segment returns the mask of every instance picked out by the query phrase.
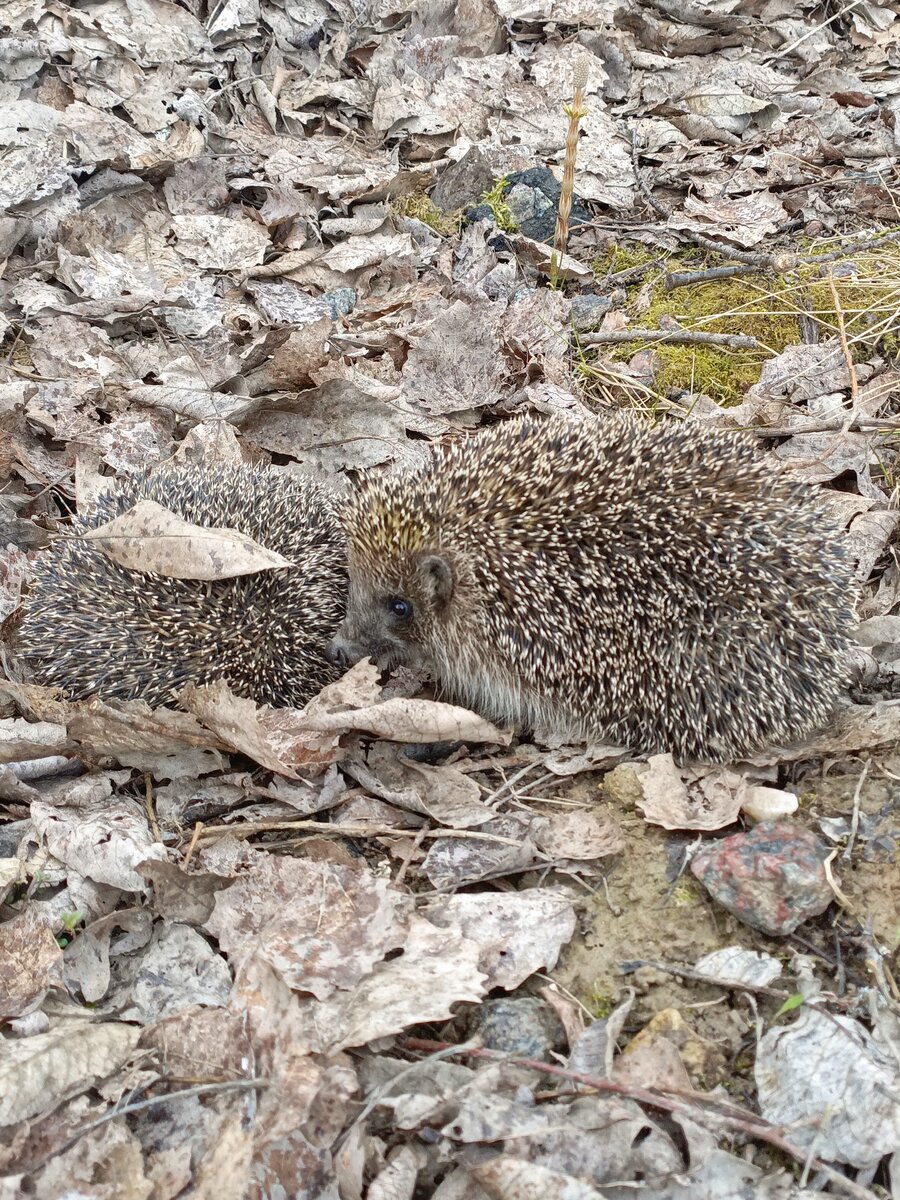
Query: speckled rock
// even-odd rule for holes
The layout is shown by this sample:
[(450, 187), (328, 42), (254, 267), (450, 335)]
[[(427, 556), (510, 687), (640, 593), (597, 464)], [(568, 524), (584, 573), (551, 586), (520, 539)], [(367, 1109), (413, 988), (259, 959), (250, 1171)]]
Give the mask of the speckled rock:
[(484, 1002), (472, 1012), (466, 1031), (468, 1037), (477, 1037), (485, 1047), (518, 1057), (551, 1061), (551, 1050), (561, 1050), (565, 1044), (565, 1035), (558, 1016), (547, 1003), (535, 997), (501, 997)]
[(785, 935), (793, 931), (804, 921), (823, 912), (834, 898), (823, 867), (827, 850), (813, 833), (797, 823), (783, 820), (763, 822), (750, 831), (736, 834), (709, 845), (693, 858), (691, 870), (717, 902), (745, 923), (770, 935)]

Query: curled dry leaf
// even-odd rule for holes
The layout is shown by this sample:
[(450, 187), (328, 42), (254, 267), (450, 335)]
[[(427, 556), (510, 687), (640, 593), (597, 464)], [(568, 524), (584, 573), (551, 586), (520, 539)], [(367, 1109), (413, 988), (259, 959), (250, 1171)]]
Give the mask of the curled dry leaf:
[(767, 765), (797, 760), (847, 754), (894, 744), (900, 739), (900, 700), (886, 700), (870, 705), (845, 705), (822, 732), (787, 747), (772, 747), (749, 759), (755, 765)]
[(179, 699), (184, 708), (190, 711), (231, 748), (247, 755), (262, 766), (278, 774), (293, 778), (297, 777), (296, 772), (281, 759), (267, 737), (258, 719), (258, 709), (253, 701), (235, 695), (223, 679), (208, 685), (187, 684), (181, 691)]
[(110, 984), (110, 967), (111, 943), (114, 936), (116, 940), (116, 953), (122, 954), (139, 950), (149, 941), (153, 928), (153, 918), (149, 909), (139, 908), (125, 909), (120, 908), (88, 923), (67, 948), (65, 954), (65, 978), (70, 991), (77, 988), (87, 1003), (97, 1003), (105, 996)]
[(159, 779), (171, 779), (201, 775), (221, 768), (223, 764), (218, 739), (201, 725), (193, 715), (164, 708), (153, 710), (142, 701), (117, 701), (114, 706), (96, 698), (69, 706), (68, 730), (70, 735), (91, 758), (113, 757), (123, 765), (148, 771)]
[(782, 970), (781, 964), (769, 954), (759, 951), (752, 951), (738, 945), (733, 945), (713, 952), (698, 960), (694, 967), (695, 972), (704, 976), (712, 982), (741, 983), (757, 986), (768, 986), (781, 976)]
[(92, 812), (53, 807), (40, 801), (32, 802), (31, 815), (35, 829), (53, 855), (69, 868), (90, 879), (130, 892), (146, 891), (146, 882), (136, 869), (146, 858), (166, 859), (166, 852), (163, 846), (152, 841), (143, 809), (132, 800), (118, 799)]
[(290, 560), (262, 546), (249, 536), (228, 528), (199, 526), (186, 521), (154, 501), (143, 499), (118, 517), (82, 535), (83, 540), (95, 543), (106, 556), (124, 568), (180, 579), (215, 580), (294, 566)]
[(469, 884), (507, 874), (517, 874), (542, 861), (535, 848), (533, 827), (541, 822), (524, 820), (509, 814), (493, 819), (480, 829), (478, 834), (487, 835), (485, 840), (455, 837), (439, 837), (433, 841), (422, 865), (422, 871), (434, 887), (447, 891)]
[(0, 719), (0, 763), (9, 763), (61, 754), (68, 747), (68, 736), (64, 726), (49, 722), (31, 722), (18, 718)]
[[(404, 944), (404, 916), (411, 902), (385, 878), (378, 878), (367, 869), (245, 851), (248, 866), (228, 889), (218, 892), (206, 926), (233, 962), (254, 954), (270, 964), (289, 986), (324, 1000), (337, 989), (352, 989), (391, 951)], [(215, 864), (218, 856), (210, 851), (205, 858)]]
[(732, 824), (738, 815), (747, 785), (742, 777), (724, 767), (677, 769), (670, 753), (649, 757), (646, 769), (636, 772), (643, 794), (636, 802), (648, 821), (670, 830), (683, 829), (715, 830)]
[(535, 830), (535, 842), (538, 848), (554, 860), (568, 859), (587, 861), (619, 853), (624, 845), (621, 832), (613, 821), (601, 819), (592, 812), (578, 811), (553, 813), (548, 817), (546, 825)]
[(479, 966), (488, 975), (487, 988), (500, 987), (510, 992), (537, 971), (549, 971), (556, 965), (562, 945), (569, 942), (576, 929), (576, 918), (572, 900), (563, 889), (549, 888), (507, 893), (461, 894), (436, 900), (424, 914), (436, 925), (458, 927), (464, 936), (478, 943), (483, 948)]
[(419, 916), (413, 916), (408, 927), (402, 955), (380, 963), (350, 992), (336, 992), (320, 1004), (306, 1006), (307, 1037), (314, 1048), (335, 1052), (395, 1034), (411, 1026), (451, 1018), (456, 1003), (476, 1003), (485, 995), (486, 979), (479, 966), (481, 948), (457, 929), (439, 928)]
[(341, 733), (356, 730), (368, 732), (390, 741), (413, 743), (425, 743), (446, 741), (484, 742), (494, 744), (507, 744), (511, 736), (470, 711), (448, 704), (425, 700), (394, 698), (370, 707), (337, 713), (312, 713), (307, 709), (306, 718), (310, 728), (318, 732)]
[(427, 816), (443, 825), (458, 829), (476, 827), (493, 819), (493, 810), (482, 801), (480, 785), (470, 776), (446, 763), (437, 767), (415, 762), (407, 756), (400, 745), (379, 743), (370, 747), (366, 753), (358, 749), (342, 762), (343, 773), (354, 779), (371, 794), (392, 805)]
[(791, 1026), (771, 1029), (762, 1037), (754, 1070), (762, 1115), (776, 1126), (791, 1124), (791, 1140), (800, 1147), (827, 1160), (846, 1162), (858, 1168), (874, 1168), (883, 1155), (894, 1153), (900, 1145), (900, 1105), (896, 1102), (900, 1084), (900, 1067), (896, 1055), (885, 1051), (859, 1022), (841, 1014), (827, 1013), (806, 1005)]

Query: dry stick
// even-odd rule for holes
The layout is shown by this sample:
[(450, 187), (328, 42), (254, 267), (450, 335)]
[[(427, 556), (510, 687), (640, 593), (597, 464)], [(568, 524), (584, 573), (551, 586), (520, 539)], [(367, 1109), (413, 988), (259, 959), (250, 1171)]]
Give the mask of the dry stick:
[[(775, 270), (783, 273), (800, 265), (811, 265), (822, 266), (847, 257), (859, 251), (867, 251), (900, 239), (900, 229), (874, 238), (862, 238), (846, 243), (838, 249), (826, 255), (812, 255), (796, 256), (786, 253), (773, 256), (760, 256), (759, 268)], [(722, 267), (690, 272), (674, 272), (666, 277), (666, 290), (673, 290), (678, 287), (725, 278), (754, 273), (754, 266)], [(730, 257), (738, 257), (733, 251), (719, 244), (718, 251)]]
[(144, 800), (147, 817), (155, 842), (162, 843), (162, 838), (155, 812), (153, 806), (153, 793), (152, 778), (149, 772), (144, 772), (145, 794)]
[(786, 427), (768, 426), (740, 426), (744, 431), (762, 438), (790, 437), (805, 434), (828, 432), (872, 432), (892, 436), (900, 430), (900, 418), (877, 418), (857, 417), (845, 428), (839, 420), (819, 421)]
[(569, 230), (569, 221), (573, 199), (579, 123), (588, 111), (584, 106), (584, 93), (588, 80), (588, 58), (584, 53), (576, 63), (573, 75), (574, 94), (572, 104), (563, 108), (568, 118), (568, 124), (565, 147), (562, 185), (554, 238), (554, 249), (551, 259), (551, 286), (556, 288), (561, 260), (567, 245)]
[(28, 1166), (27, 1173), (33, 1174), (59, 1155), (64, 1153), (73, 1146), (85, 1135), (113, 1120), (169, 1102), (174, 1099), (185, 1099), (212, 1093), (227, 1091), (260, 1090), (269, 1087), (269, 1080), (261, 1078), (253, 1078), (219, 1082), (200, 1085), (167, 1093), (157, 1097), (112, 1108), (98, 1118), (78, 1129), (72, 1136), (35, 1163)]
[[(343, 825), (333, 825), (311, 820), (293, 821), (267, 821), (249, 822), (242, 825), (204, 826), (199, 835), (204, 841), (229, 836), (237, 838), (247, 838), (260, 833), (295, 830), (342, 837), (376, 837), (393, 836), (409, 838), (419, 834), (420, 830), (399, 828), (361, 823), (350, 823)], [(521, 840), (472, 830), (426, 829), (421, 832), (421, 838), (450, 838), (480, 840), (517, 847), (521, 846)]]
[(623, 331), (598, 332), (581, 336), (581, 343), (587, 346), (605, 344), (620, 344), (638, 341), (661, 342), (687, 344), (700, 344), (724, 346), (733, 349), (757, 349), (761, 346), (756, 338), (748, 335), (740, 335), (709, 333), (683, 330), (654, 330), (630, 329)]
[(199, 838), (204, 828), (204, 823), (201, 821), (197, 821), (194, 827), (190, 843), (181, 868), (186, 871), (197, 846)]
[(851, 861), (859, 827), (861, 791), (869, 770), (871, 760), (866, 760), (855, 788), (850, 831), (846, 847), (842, 856), (844, 860)]
[[(856, 1200), (877, 1200), (875, 1193), (851, 1180), (826, 1163), (811, 1156), (786, 1140), (769, 1122), (734, 1104), (724, 1103), (714, 1096), (687, 1092), (676, 1089), (665, 1089), (665, 1093), (616, 1083), (602, 1077), (580, 1072), (575, 1072), (537, 1060), (511, 1057), (501, 1052), (463, 1047), (459, 1050), (462, 1055), (502, 1062), (525, 1069), (529, 1069), (589, 1087), (601, 1093), (611, 1093), (670, 1113), (683, 1115), (697, 1122), (699, 1103), (711, 1105), (718, 1110), (713, 1116), (732, 1129), (767, 1143), (801, 1164), (808, 1163), (826, 1176), (832, 1184)], [(428, 1054), (446, 1052), (449, 1043), (411, 1037), (401, 1038), (400, 1044), (407, 1049)], [(670, 1094), (694, 1102), (687, 1104), (671, 1099)]]

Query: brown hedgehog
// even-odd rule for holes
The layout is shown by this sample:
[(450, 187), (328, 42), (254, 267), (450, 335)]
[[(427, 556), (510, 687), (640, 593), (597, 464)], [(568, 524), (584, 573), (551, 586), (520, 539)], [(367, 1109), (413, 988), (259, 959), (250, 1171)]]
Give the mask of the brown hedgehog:
[(328, 653), (339, 666), (371, 654), (384, 668), (404, 665), (428, 668), (444, 696), (498, 721), (540, 727), (567, 738), (607, 740), (644, 754), (669, 750), (681, 760), (730, 761), (763, 745), (791, 740), (823, 722), (835, 706), (847, 669), (848, 635), (853, 623), (852, 574), (839, 540), (808, 486), (773, 477), (744, 437), (671, 424), (654, 429), (622, 416), (576, 422), (564, 417), (509, 420), (443, 452), (420, 473), (380, 478), (365, 485), (347, 515), (350, 592), (347, 616)]
[[(35, 560), (33, 585), (16, 645), (39, 683), (64, 689), (73, 699), (90, 696), (141, 698), (153, 705), (172, 704), (185, 683), (205, 684), (223, 678), (236, 693), (270, 705), (302, 706), (336, 674), (324, 651), (344, 615), (347, 575), (343, 532), (332, 501), (315, 484), (280, 473), (241, 466), (209, 468), (166, 466), (103, 495), (90, 513), (73, 521), (71, 531)], [(294, 562), (295, 567), (212, 581), (177, 579), (123, 568), (77, 535), (117, 517), (141, 499), (153, 500), (195, 525), (234, 528)]]

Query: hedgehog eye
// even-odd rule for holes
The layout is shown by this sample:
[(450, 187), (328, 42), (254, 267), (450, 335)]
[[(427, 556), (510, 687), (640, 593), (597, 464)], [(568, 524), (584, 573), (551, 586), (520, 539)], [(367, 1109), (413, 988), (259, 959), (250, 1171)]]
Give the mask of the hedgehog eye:
[(406, 621), (412, 617), (413, 611), (413, 606), (410, 601), (402, 597), (394, 596), (389, 599), (387, 603), (388, 609), (392, 615), (400, 620)]

